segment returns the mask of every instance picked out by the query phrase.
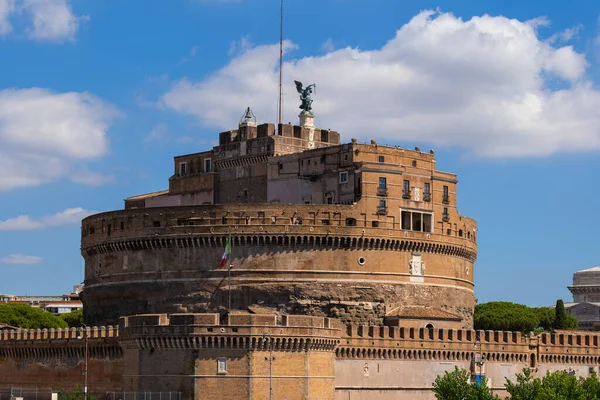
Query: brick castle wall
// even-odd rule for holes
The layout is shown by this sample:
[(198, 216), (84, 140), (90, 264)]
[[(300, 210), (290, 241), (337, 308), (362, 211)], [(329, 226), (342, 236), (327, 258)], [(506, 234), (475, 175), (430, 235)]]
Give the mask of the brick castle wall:
[[(121, 328), (111, 327), (88, 328), (89, 362), (89, 391), (182, 391), (185, 399), (209, 397), (226, 399), (268, 398), (270, 376), (274, 393), (287, 398), (332, 399), (390, 399), (394, 398), (421, 399), (434, 398), (430, 390), (435, 377), (457, 366), (487, 376), (492, 386), (501, 393), (506, 377), (511, 379), (525, 367), (532, 368), (538, 376), (554, 370), (573, 370), (579, 377), (600, 373), (600, 335), (587, 332), (563, 332), (527, 337), (518, 332), (402, 328), (382, 326), (344, 326), (334, 319), (316, 317), (233, 314), (224, 320), (217, 314), (157, 314), (121, 318)], [(4, 331), (0, 332), (0, 386), (75, 388), (83, 384), (84, 345), (82, 329)], [(477, 353), (485, 354), (487, 360), (482, 367), (473, 363)], [(219, 359), (225, 359), (225, 373), (219, 372)]]

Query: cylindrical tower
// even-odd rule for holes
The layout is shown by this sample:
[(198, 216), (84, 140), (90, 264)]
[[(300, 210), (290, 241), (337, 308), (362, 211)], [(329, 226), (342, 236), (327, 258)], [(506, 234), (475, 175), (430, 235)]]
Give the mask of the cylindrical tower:
[[(227, 308), (230, 289), (233, 308), (237, 309), (255, 305), (266, 306), (285, 313), (333, 316), (352, 323), (381, 323), (387, 311), (399, 306), (433, 306), (462, 316), (466, 327), (470, 325), (474, 306), (473, 265), (476, 255), (476, 245), (472, 239), (437, 234), (358, 226), (361, 216), (356, 206), (246, 204), (221, 206), (215, 205), (124, 210), (90, 216), (83, 221), (84, 231), (89, 233), (82, 239), (82, 251), (86, 265), (85, 288), (83, 295), (86, 322), (93, 324), (115, 323), (120, 316), (143, 313), (201, 312)], [(224, 268), (218, 269), (229, 234), (233, 245), (230, 260)], [(231, 287), (227, 278), (227, 270), (231, 265)]]

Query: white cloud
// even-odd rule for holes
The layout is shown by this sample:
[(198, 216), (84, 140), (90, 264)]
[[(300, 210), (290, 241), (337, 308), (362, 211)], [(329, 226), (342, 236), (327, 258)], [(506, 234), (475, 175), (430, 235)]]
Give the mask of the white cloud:
[(329, 37), (326, 41), (321, 44), (320, 48), (322, 52), (328, 53), (332, 52), (335, 50), (335, 46), (332, 39), (330, 38)]
[(4, 36), (14, 30), (10, 20), (13, 19), (17, 20), (27, 27), (26, 32), (28, 37), (35, 40), (44, 41), (64, 42), (65, 40), (74, 41), (81, 21), (85, 20), (89, 20), (89, 16), (78, 16), (74, 14), (70, 0), (0, 0), (0, 36)]
[(93, 186), (97, 186), (102, 185), (108, 183), (114, 182), (115, 178), (114, 175), (104, 175), (90, 170), (86, 167), (80, 167), (78, 168), (74, 168), (70, 175), (70, 180), (75, 183)]
[(228, 53), (229, 56), (237, 56), (244, 53), (245, 52), (252, 48), (253, 44), (250, 41), (250, 40), (249, 36), (244, 36), (238, 41), (232, 41), (229, 48)]
[(190, 59), (195, 57), (199, 48), (198, 46), (193, 46), (190, 50), (188, 56), (181, 58), (177, 64), (177, 66), (179, 66), (189, 61)]
[(167, 138), (165, 136), (167, 129), (166, 125), (163, 123), (161, 123), (157, 125), (144, 137), (143, 141), (145, 145), (147, 145), (153, 142), (161, 142), (166, 140)]
[(77, 206), (76, 208), (68, 208), (61, 212), (52, 215), (44, 216), (37, 218), (33, 218), (27, 215), (22, 215), (2, 221), (0, 219), (0, 231), (25, 231), (41, 229), (49, 227), (73, 224), (79, 224), (83, 218), (84, 218), (97, 212), (93, 211), (89, 211)]
[(9, 16), (15, 9), (14, 0), (0, 0), (0, 36), (3, 36), (9, 33), (12, 29), (12, 25), (9, 20)]
[[(542, 18), (523, 22), (503, 17), (481, 16), (464, 21), (450, 14), (424, 10), (397, 31), (395, 36), (380, 49), (364, 50), (353, 48), (339, 49), (320, 56), (310, 56), (284, 62), (284, 121), (296, 121), (300, 102), (292, 80), (318, 84), (313, 105), (320, 127), (339, 130), (345, 138), (380, 139), (394, 144), (409, 141), (464, 148), (477, 155), (497, 157), (541, 156), (561, 152), (591, 151), (600, 149), (600, 92), (585, 78), (586, 58), (571, 47), (559, 47), (538, 38), (537, 27), (549, 25), (548, 19)], [(247, 105), (252, 107), (259, 120), (274, 122), (277, 108), (279, 45), (273, 44), (248, 48), (203, 81), (193, 82), (185, 78), (175, 83), (160, 99), (161, 106), (197, 117), (204, 125), (220, 129), (231, 129)], [(295, 46), (285, 42), (287, 52)], [(556, 90), (557, 79), (562, 88)]]
[(108, 149), (107, 131), (110, 124), (119, 113), (114, 107), (87, 93), (54, 93), (44, 89), (33, 88), (31, 89), (8, 89), (0, 91), (0, 191), (21, 187), (34, 186), (53, 181), (69, 173), (73, 162), (96, 158), (105, 154)]
[(87, 16), (79, 17), (74, 14), (69, 0), (20, 0), (22, 4), (22, 11), (27, 14), (31, 21), (31, 25), (28, 31), (29, 37), (39, 40), (59, 41), (68, 40), (74, 40), (78, 29), (80, 20), (89, 18)]
[(0, 264), (20, 265), (24, 265), (37, 264), (42, 262), (42, 258), (37, 256), (24, 255), (20, 254), (12, 254), (7, 256), (0, 258)]
[(578, 37), (580, 31), (584, 27), (580, 24), (573, 27), (565, 29), (564, 31), (553, 33), (547, 40), (548, 43), (565, 42), (571, 41), (573, 39)]

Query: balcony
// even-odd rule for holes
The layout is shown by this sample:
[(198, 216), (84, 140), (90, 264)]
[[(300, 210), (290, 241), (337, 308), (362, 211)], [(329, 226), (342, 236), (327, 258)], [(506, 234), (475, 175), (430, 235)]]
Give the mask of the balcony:
[(427, 202), (431, 202), (431, 193), (424, 193), (423, 197), (423, 201)]
[(445, 222), (449, 222), (450, 218), (448, 214), (443, 214), (442, 217), (442, 221)]
[(387, 215), (388, 213), (388, 208), (386, 207), (378, 206), (377, 209), (377, 214), (380, 215)]
[(388, 192), (387, 188), (378, 188), (377, 191), (377, 196), (388, 196)]
[(444, 204), (449, 204), (449, 195), (443, 195), (442, 202)]
[(409, 199), (411, 198), (410, 191), (411, 190), (403, 190), (402, 194), (402, 198), (405, 199)]

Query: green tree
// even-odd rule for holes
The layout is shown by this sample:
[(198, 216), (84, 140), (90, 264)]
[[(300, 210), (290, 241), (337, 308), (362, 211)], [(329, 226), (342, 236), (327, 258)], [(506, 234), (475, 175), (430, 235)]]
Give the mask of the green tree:
[(600, 399), (600, 381), (594, 372), (590, 377), (586, 378), (580, 378), (580, 384), (585, 394), (585, 400), (596, 400)]
[(560, 299), (556, 301), (555, 313), (554, 328), (557, 329), (567, 329), (567, 319), (563, 301), (564, 300)]
[(487, 387), (487, 383), (484, 377), (482, 384), (473, 383), (469, 383), (469, 374), (467, 370), (456, 367), (453, 371), (446, 371), (443, 375), (436, 377), (433, 386), (433, 391), (437, 399), (446, 400), (494, 400), (499, 398), (491, 393), (491, 389)]
[(66, 322), (50, 313), (39, 308), (30, 306), (25, 304), (0, 304), (0, 323), (22, 328), (30, 329), (57, 328), (66, 328), (69, 326)]
[(541, 380), (533, 377), (530, 369), (525, 368), (522, 373), (516, 375), (516, 383), (513, 383), (505, 377), (506, 381), (505, 388), (510, 395), (512, 400), (537, 400), (542, 386)]
[(532, 331), (540, 325), (540, 319), (537, 312), (531, 308), (524, 305), (507, 302), (491, 302), (476, 305), (474, 315), (474, 325), (475, 329), (490, 330), (515, 331), (528, 332)]
[(82, 325), (83, 321), (83, 313), (81, 309), (80, 310), (76, 310), (71, 312), (60, 315), (59, 318), (61, 319), (67, 323), (69, 327), (79, 327)]
[(538, 400), (586, 400), (586, 395), (580, 382), (574, 375), (572, 375), (565, 371), (556, 371), (551, 373), (549, 372), (541, 379), (541, 389), (538, 396)]
[[(550, 307), (540, 307), (534, 308), (519, 304), (508, 302), (490, 302), (476, 305), (474, 315), (474, 325), (475, 329), (489, 330), (518, 331), (528, 333), (532, 331), (537, 332), (541, 330), (551, 330), (555, 328), (556, 313), (554, 309)], [(565, 329), (575, 329), (577, 326), (577, 318), (565, 313)]]
[(511, 400), (600, 400), (600, 382), (595, 374), (587, 378), (577, 378), (572, 374), (566, 371), (561, 371), (547, 372), (545, 376), (541, 378), (534, 378), (530, 370), (526, 368), (522, 374), (517, 374), (516, 384), (506, 379), (505, 387), (510, 396)]
[[(551, 307), (539, 307), (534, 309), (540, 320), (540, 327), (547, 331), (553, 330), (555, 326), (556, 310)], [(565, 312), (566, 321), (566, 325), (564, 329), (576, 329), (578, 326), (578, 320), (573, 316)]]

